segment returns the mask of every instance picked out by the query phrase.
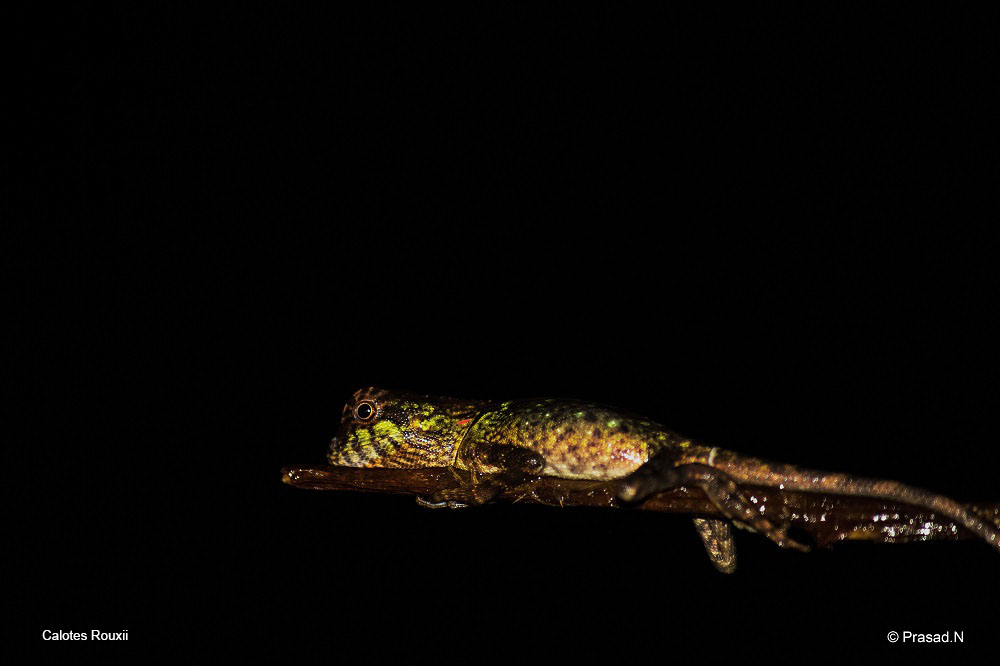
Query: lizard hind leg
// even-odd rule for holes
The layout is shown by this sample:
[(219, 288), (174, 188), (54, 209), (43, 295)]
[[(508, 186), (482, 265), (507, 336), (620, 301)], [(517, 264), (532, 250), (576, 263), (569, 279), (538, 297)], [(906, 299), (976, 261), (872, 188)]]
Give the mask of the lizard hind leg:
[(674, 466), (671, 456), (660, 455), (652, 458), (618, 484), (618, 498), (627, 502), (639, 501), (656, 492), (681, 486), (697, 487), (701, 489), (712, 504), (728, 519), (745, 523), (781, 546), (806, 552), (810, 548), (788, 537), (785, 525), (776, 525), (756, 511), (753, 506), (730, 477), (722, 471), (704, 464), (689, 464)]
[(701, 488), (708, 498), (727, 518), (745, 523), (766, 536), (780, 546), (807, 552), (809, 547), (794, 540), (787, 535), (785, 525), (776, 525), (759, 513), (731, 478), (723, 472), (707, 465), (697, 464), (689, 464), (676, 467), (681, 477), (681, 485), (695, 486)]
[(736, 567), (736, 556), (735, 547), (729, 523), (723, 520), (699, 518), (694, 518), (693, 522), (696, 529), (703, 542), (707, 553), (712, 563), (718, 571), (728, 574), (734, 572)]

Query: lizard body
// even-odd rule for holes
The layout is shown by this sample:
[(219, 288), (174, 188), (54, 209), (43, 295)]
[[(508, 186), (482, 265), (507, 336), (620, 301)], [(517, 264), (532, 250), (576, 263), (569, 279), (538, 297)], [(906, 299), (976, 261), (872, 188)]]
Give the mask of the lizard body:
[[(544, 462), (540, 475), (579, 479), (606, 480), (627, 476), (663, 448), (683, 450), (693, 445), (652, 421), (592, 403), (557, 399), (546, 399), (500, 402), (460, 400), (413, 395), (369, 388), (358, 391), (344, 409), (341, 431), (331, 444), (328, 460), (333, 465), (408, 468), (452, 466), (482, 475), (504, 473), (503, 465), (489, 456), (491, 449), (521, 449), (539, 454)], [(358, 419), (357, 408), (369, 403), (375, 411), (367, 419)], [(704, 458), (710, 449), (699, 450)]]
[[(893, 481), (816, 471), (775, 463), (708, 446), (683, 437), (650, 420), (599, 404), (561, 399), (539, 399), (502, 402), (463, 400), (366, 388), (357, 391), (344, 408), (340, 430), (331, 443), (327, 459), (334, 466), (404, 468), (450, 467), (470, 472), (472, 486), (459, 503), (444, 493), (420, 502), (427, 506), (464, 506), (471, 494), (474, 503), (486, 503), (506, 489), (522, 486), (541, 476), (595, 480), (619, 480), (618, 497), (623, 501), (638, 501), (658, 491), (683, 485), (700, 488), (731, 522), (757, 530), (784, 547), (807, 549), (787, 536), (781, 518), (762, 515), (738, 488), (741, 483), (795, 490), (888, 499), (925, 507), (965, 526), (1000, 551), (1000, 528), (954, 500)], [(698, 518), (695, 523), (715, 566), (726, 573), (735, 569), (735, 557), (728, 522)]]

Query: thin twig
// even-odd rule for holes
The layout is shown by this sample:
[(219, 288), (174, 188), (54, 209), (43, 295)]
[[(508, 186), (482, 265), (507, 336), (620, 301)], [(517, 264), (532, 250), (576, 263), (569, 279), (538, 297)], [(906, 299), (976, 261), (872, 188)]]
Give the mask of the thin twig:
[[(966, 539), (975, 537), (968, 530), (925, 509), (901, 503), (867, 498), (796, 492), (744, 485), (744, 492), (763, 514), (776, 517), (811, 535), (817, 545), (824, 546), (846, 539), (893, 543), (897, 542)], [(449, 496), (460, 501), (467, 475), (448, 468), (398, 469), (335, 467), (337, 466), (288, 466), (282, 470), (282, 481), (296, 488), (389, 493), (429, 497), (439, 490), (452, 491)], [(623, 505), (616, 499), (614, 482), (570, 480), (543, 476), (528, 485), (504, 493), (498, 500), (561, 506), (578, 506), (619, 508)], [(697, 515), (701, 517), (722, 517), (700, 490), (682, 487), (654, 495), (636, 508), (644, 510)], [(1000, 525), (1000, 503), (979, 503), (972, 508), (990, 522)]]

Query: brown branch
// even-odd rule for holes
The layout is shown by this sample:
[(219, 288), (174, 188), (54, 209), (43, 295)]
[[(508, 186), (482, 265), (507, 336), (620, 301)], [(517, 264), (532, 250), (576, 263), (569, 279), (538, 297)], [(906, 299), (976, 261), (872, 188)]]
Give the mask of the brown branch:
[[(773, 488), (743, 486), (745, 493), (768, 515), (779, 515), (791, 525), (811, 534), (817, 545), (825, 546), (844, 539), (892, 542), (966, 539), (975, 537), (968, 530), (921, 507), (868, 498), (784, 491)], [(282, 481), (296, 488), (391, 493), (429, 497), (440, 489), (461, 494), (468, 479), (465, 473), (446, 468), (402, 469), (368, 469), (330, 466), (293, 466), (282, 469)], [(614, 482), (599, 482), (543, 477), (522, 488), (506, 492), (500, 500), (560, 506), (621, 507), (616, 499)], [(700, 490), (682, 487), (654, 495), (636, 508), (645, 510), (713, 517), (722, 517)], [(989, 522), (1000, 525), (1000, 503), (982, 503), (972, 508)]]

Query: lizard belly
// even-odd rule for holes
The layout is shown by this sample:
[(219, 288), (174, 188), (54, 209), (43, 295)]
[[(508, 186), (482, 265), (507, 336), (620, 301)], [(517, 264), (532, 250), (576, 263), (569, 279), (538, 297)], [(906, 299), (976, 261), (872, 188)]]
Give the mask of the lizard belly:
[(530, 447), (544, 456), (546, 464), (543, 471), (544, 475), (575, 479), (608, 480), (627, 476), (647, 461), (650, 456), (650, 447), (646, 442), (609, 433), (596, 437), (587, 434), (585, 429), (583, 437), (566, 437), (560, 441), (557, 436), (547, 441), (541, 441)]
[(602, 480), (610, 480), (624, 477), (637, 469), (639, 465), (631, 463), (604, 463), (584, 462), (573, 459), (552, 462), (548, 461), (542, 473), (543, 476), (550, 476), (571, 479)]

